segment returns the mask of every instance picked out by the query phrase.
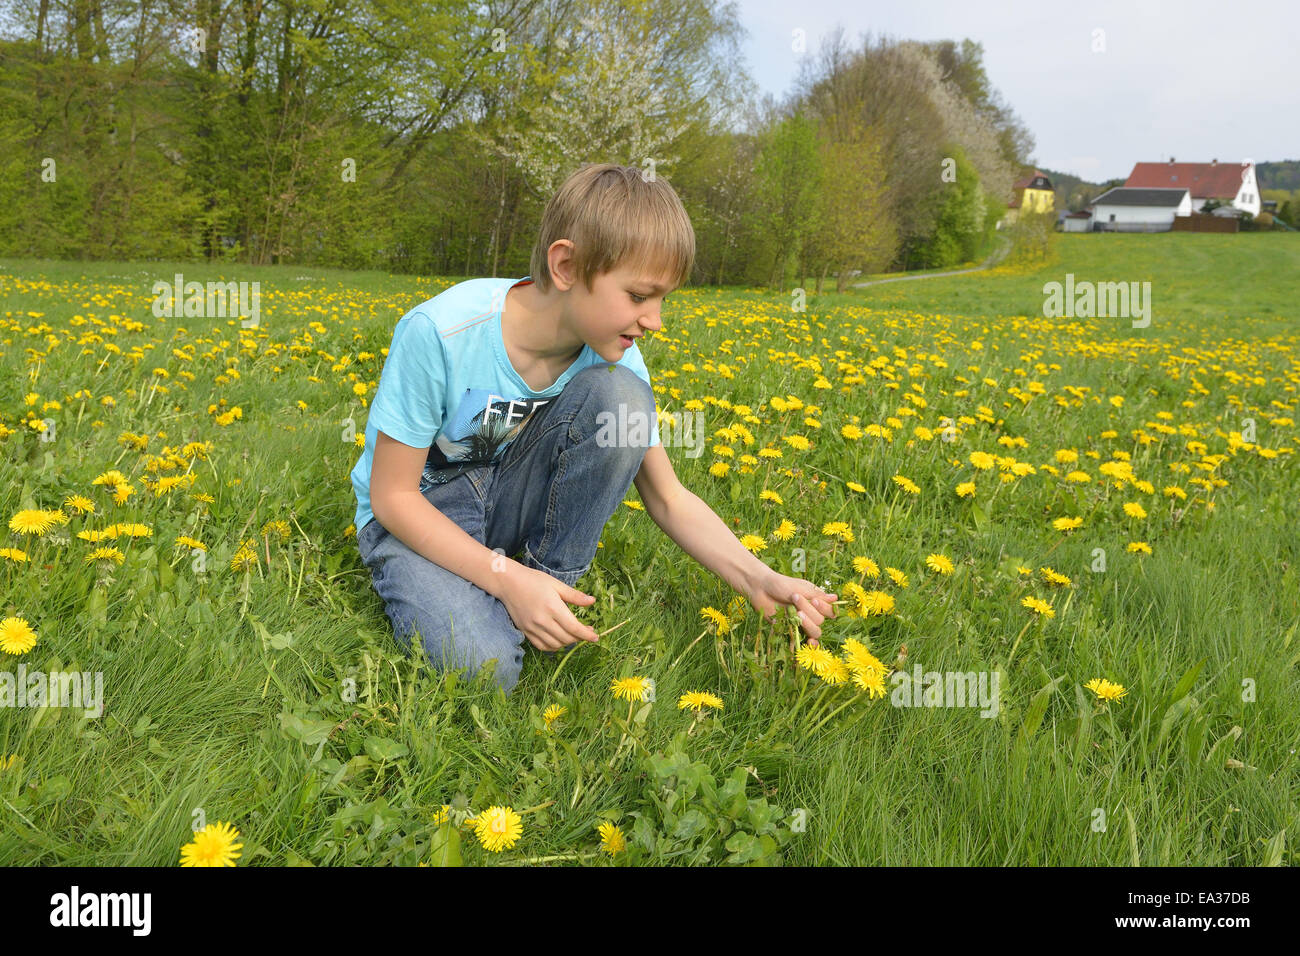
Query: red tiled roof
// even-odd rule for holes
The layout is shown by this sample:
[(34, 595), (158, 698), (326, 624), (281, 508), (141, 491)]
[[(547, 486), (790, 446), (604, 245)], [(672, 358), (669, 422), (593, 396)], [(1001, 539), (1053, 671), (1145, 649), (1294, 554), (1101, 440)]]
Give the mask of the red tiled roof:
[(1145, 188), (1187, 188), (1195, 199), (1207, 198), (1230, 199), (1235, 198), (1241, 186), (1244, 167), (1236, 163), (1140, 163), (1135, 165), (1125, 184), (1126, 187)]
[(1036, 169), (1029, 174), (1022, 178), (1017, 180), (1013, 185), (1012, 189), (1018, 192), (1029, 187), (1031, 182), (1036, 178), (1041, 177), (1046, 178), (1045, 174)]

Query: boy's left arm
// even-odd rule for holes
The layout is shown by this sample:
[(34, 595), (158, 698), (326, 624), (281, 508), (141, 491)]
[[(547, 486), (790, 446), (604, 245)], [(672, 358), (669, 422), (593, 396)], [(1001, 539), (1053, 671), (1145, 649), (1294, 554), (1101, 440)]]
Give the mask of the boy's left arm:
[(745, 596), (758, 612), (769, 619), (775, 615), (778, 604), (795, 606), (802, 627), (810, 638), (820, 639), (822, 620), (837, 617), (832, 603), (838, 596), (824, 591), (808, 581), (780, 574), (749, 552), (710, 507), (677, 480), (668, 455), (661, 444), (649, 446), (634, 482), (647, 512), (659, 527), (684, 551)]

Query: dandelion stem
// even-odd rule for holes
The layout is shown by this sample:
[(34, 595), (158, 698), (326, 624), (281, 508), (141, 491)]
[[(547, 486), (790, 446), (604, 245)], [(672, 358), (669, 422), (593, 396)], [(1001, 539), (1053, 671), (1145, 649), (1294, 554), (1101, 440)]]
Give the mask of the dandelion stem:
[[(628, 735), (628, 730), (625, 729), (614, 754), (610, 761), (611, 766), (618, 756)], [(625, 728), (630, 726), (633, 709), (636, 699), (629, 700), (629, 708), (625, 724)]]
[(793, 707), (783, 713), (778, 714), (777, 718), (769, 729), (760, 739), (760, 743), (764, 742), (778, 730), (786, 721), (790, 716), (797, 713), (806, 693), (808, 684), (808, 674), (806, 670), (801, 673), (803, 680), (799, 695)]
[(816, 715), (832, 685), (824, 683), (816, 699), (805, 717), (805, 721), (811, 723)]
[(824, 718), (809, 730), (803, 736), (810, 736), (814, 734), (833, 718), (856, 700), (857, 696), (855, 695), (833, 710)]
[(674, 661), (670, 664), (669, 671), (675, 668), (682, 659), (708, 632), (707, 626)]
[(521, 816), (544, 809), (553, 805), (556, 802), (553, 800), (549, 800), (541, 804), (516, 812)]
[(1017, 637), (1009, 654), (1007, 663), (1009, 665), (1014, 658), (1017, 649), (1022, 638), (1033, 622), (1032, 617), (1025, 625)]

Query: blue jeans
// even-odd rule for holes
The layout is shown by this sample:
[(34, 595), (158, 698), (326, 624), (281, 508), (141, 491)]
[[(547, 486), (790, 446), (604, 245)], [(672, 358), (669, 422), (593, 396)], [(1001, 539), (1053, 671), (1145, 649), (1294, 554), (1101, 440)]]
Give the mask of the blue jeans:
[[(472, 469), (448, 482), (421, 489), (425, 499), (477, 541), (510, 557), (522, 552), (521, 563), (574, 587), (591, 565), (605, 523), (623, 499), (647, 451), (621, 439), (608, 448), (596, 443), (605, 411), (618, 419), (620, 402), (626, 406), (629, 421), (634, 411), (655, 416), (654, 393), (642, 379), (626, 368), (601, 363), (577, 373), (554, 400), (539, 408), (496, 463)], [(373, 519), (356, 535), (362, 562), (371, 570), (374, 588), (384, 602), (396, 639), (410, 653), (412, 637), (418, 632), (431, 666), (439, 671), (469, 667), (473, 673), (495, 659), (494, 677), (508, 694), (520, 678), (525, 638), (500, 600), (469, 581), (412, 551)]]

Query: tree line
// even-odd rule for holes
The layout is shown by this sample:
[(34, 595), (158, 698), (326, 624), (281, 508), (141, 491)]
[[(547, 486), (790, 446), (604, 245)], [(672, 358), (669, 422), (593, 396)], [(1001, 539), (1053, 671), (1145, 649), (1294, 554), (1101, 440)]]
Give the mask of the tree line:
[(683, 199), (697, 231), (697, 282), (770, 285), (834, 277), (841, 289), (854, 273), (951, 265), (983, 255), (1034, 141), (988, 79), (980, 45), (969, 40), (922, 43), (875, 36), (850, 46), (838, 30), (813, 53), (797, 28), (789, 30), (790, 55), (802, 63), (795, 89), (781, 101), (758, 93), (739, 52), (745, 30), (733, 5), (702, 0), (0, 0), (0, 255), (35, 257), (311, 264), (443, 275), (524, 274), (544, 202), (569, 172), (586, 162), (620, 162), (669, 179)]

